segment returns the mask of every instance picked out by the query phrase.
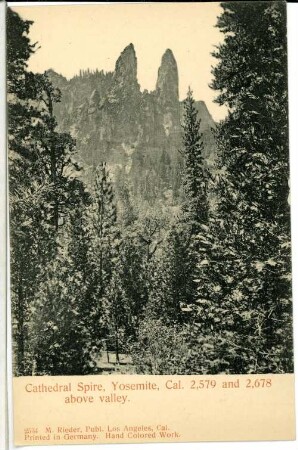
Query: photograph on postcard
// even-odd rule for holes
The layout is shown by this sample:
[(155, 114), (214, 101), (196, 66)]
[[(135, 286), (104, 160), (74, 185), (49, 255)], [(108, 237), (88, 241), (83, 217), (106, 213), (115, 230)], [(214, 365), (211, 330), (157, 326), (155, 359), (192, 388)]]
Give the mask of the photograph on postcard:
[(293, 351), (289, 182), (286, 3), (282, 1), (228, 2), (220, 3), (122, 4), (10, 6), (7, 10), (7, 72), (11, 317), (14, 377), (29, 380), (25, 387), (27, 393), (67, 392), (73, 390), (70, 381), (56, 382), (54, 377), (88, 377), (87, 392), (83, 381), (78, 381), (77, 389), (85, 394), (99, 390), (100, 377), (117, 377), (116, 383), (132, 383), (135, 375), (147, 376), (149, 381), (133, 383), (152, 386), (154, 377), (171, 376), (167, 389), (182, 389), (183, 379), (191, 375), (189, 389), (217, 390), (221, 376), (237, 390), (242, 379), (247, 392), (263, 389), (268, 397), (275, 378), (281, 381), (286, 373), (290, 378), (289, 398), (293, 384)]

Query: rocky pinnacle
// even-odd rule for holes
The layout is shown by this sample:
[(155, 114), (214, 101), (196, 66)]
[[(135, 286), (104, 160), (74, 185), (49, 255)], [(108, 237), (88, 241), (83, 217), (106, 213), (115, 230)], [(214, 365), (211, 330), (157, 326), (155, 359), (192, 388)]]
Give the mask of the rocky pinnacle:
[(176, 61), (172, 51), (173, 50), (167, 49), (162, 57), (161, 64), (158, 71), (158, 76), (156, 86), (156, 90), (159, 97), (162, 102), (168, 102), (169, 100), (177, 102), (179, 101), (178, 76), (178, 70)]

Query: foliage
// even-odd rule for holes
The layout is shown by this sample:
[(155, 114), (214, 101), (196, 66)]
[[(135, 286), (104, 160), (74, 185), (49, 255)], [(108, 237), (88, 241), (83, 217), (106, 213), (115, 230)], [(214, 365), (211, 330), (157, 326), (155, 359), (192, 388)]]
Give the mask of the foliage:
[(173, 160), (167, 148), (156, 149), (156, 155), (147, 155), (140, 149), (132, 154), (131, 176), (135, 176), (135, 183), (130, 182), (125, 167), (112, 168), (112, 177), (106, 162), (101, 162), (94, 171), (92, 186), (76, 153), (76, 143), (70, 134), (59, 132), (55, 115), (55, 105), (61, 101), (61, 92), (49, 81), (48, 74), (34, 74), (27, 70), (28, 57), (37, 50), (28, 37), (31, 22), (25, 21), (8, 8), (8, 130), (11, 244), (11, 289), (16, 375), (70, 375), (100, 372), (100, 357), (103, 350), (115, 353), (118, 365), (121, 353), (130, 353), (136, 373), (153, 374), (281, 373), (293, 371), (292, 344), (288, 184), (287, 91), (286, 71), (285, 8), (283, 2), (225, 2), (217, 25), (226, 37), (213, 54), (219, 63), (214, 69), (212, 87), (219, 92), (217, 103), (229, 106), (229, 115), (217, 127), (215, 134), (218, 152), (214, 167), (210, 169), (205, 162), (203, 141), (194, 100), (190, 89), (184, 102), (183, 143), (180, 154)]
[(71, 209), (86, 198), (83, 185), (76, 176), (80, 168), (73, 157), (75, 149), (74, 143), (70, 135), (58, 133), (56, 129), (56, 123), (53, 113), (53, 103), (61, 98), (45, 75), (34, 74), (27, 71), (27, 61), (34, 48), (28, 38), (30, 22), (23, 21), (17, 14), (8, 9), (8, 103), (9, 125), (8, 132), (10, 197), (12, 306), (17, 359), (16, 364), (16, 373), (21, 374), (31, 373), (32, 367), (29, 347), (30, 311), (36, 295), (45, 286), (40, 286), (58, 251), (58, 240), (59, 222), (65, 221)]
[(184, 102), (183, 142), (184, 172), (183, 184), (186, 199), (183, 205), (183, 210), (189, 222), (191, 223), (193, 232), (196, 228), (196, 222), (206, 222), (208, 215), (207, 190), (207, 183), (206, 168), (204, 168), (202, 135), (200, 132), (200, 122), (197, 117), (197, 111), (194, 104), (193, 94), (189, 87), (186, 100)]
[(179, 327), (166, 325), (159, 319), (150, 319), (143, 321), (140, 325), (138, 332), (138, 337), (137, 341), (131, 348), (133, 363), (137, 373), (154, 375), (173, 374), (183, 374), (187, 373), (187, 364), (189, 357), (189, 348), (187, 340), (187, 334), (182, 332)]
[(204, 251), (204, 256), (197, 268), (198, 302), (197, 314), (198, 331), (209, 343), (211, 334), (218, 364), (210, 367), (211, 372), (247, 373), (282, 372), (292, 371), (291, 320), (290, 249), (288, 190), (288, 151), (286, 102), (287, 94), (286, 73), (285, 6), (282, 2), (239, 3), (226, 2), (222, 5), (224, 12), (218, 23), (219, 29), (225, 33), (225, 40), (214, 55), (220, 62), (213, 72), (215, 77), (212, 87), (221, 91), (217, 101), (231, 108), (229, 115), (218, 127), (217, 136), (219, 155), (213, 179), (213, 190), (218, 201), (207, 226), (201, 229), (197, 236), (198, 243)]

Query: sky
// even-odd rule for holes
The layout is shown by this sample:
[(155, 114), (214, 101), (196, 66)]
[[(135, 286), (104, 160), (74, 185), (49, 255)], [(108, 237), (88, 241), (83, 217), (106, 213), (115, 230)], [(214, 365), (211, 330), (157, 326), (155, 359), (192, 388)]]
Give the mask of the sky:
[(133, 43), (135, 48), (138, 62), (138, 80), (142, 89), (154, 90), (162, 55), (168, 47), (173, 51), (178, 66), (180, 99), (184, 99), (189, 85), (193, 89), (195, 99), (205, 101), (212, 116), (217, 121), (225, 117), (226, 109), (215, 104), (213, 100), (217, 93), (207, 86), (212, 81), (211, 66), (218, 62), (210, 54), (223, 39), (223, 34), (214, 26), (221, 11), (219, 3), (180, 3), (107, 4), (59, 5), (40, 5), (12, 7), (22, 18), (35, 21), (30, 30), (31, 41), (39, 43), (40, 49), (29, 59), (29, 69), (35, 72), (43, 72), (50, 68), (69, 78), (79, 73), (80, 69), (97, 69), (107, 71), (114, 71), (115, 63), (121, 52), (128, 44)]

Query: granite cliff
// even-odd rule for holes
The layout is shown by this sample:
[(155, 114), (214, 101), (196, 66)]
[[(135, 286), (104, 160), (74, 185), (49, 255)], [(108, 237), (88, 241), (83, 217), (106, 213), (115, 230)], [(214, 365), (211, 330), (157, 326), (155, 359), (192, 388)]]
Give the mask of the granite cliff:
[[(181, 156), (179, 152), (181, 148), (181, 123), (183, 119), (183, 104), (179, 101), (178, 70), (175, 58), (171, 50), (167, 49), (161, 59), (155, 90), (151, 92), (141, 91), (137, 76), (137, 57), (132, 43), (123, 50), (116, 63), (114, 72), (94, 71), (81, 71), (79, 75), (69, 80), (51, 70), (48, 71), (49, 77), (62, 93), (62, 101), (54, 108), (60, 130), (71, 132), (76, 141), (80, 157), (88, 166), (95, 166), (102, 161), (106, 161), (114, 177), (129, 180), (133, 193), (149, 200), (162, 196), (164, 191), (171, 191), (174, 197), (178, 195), (180, 187)], [(215, 157), (215, 145), (212, 130), (215, 124), (203, 101), (197, 101), (196, 105), (201, 123), (201, 129), (205, 146), (205, 159), (210, 163)]]

